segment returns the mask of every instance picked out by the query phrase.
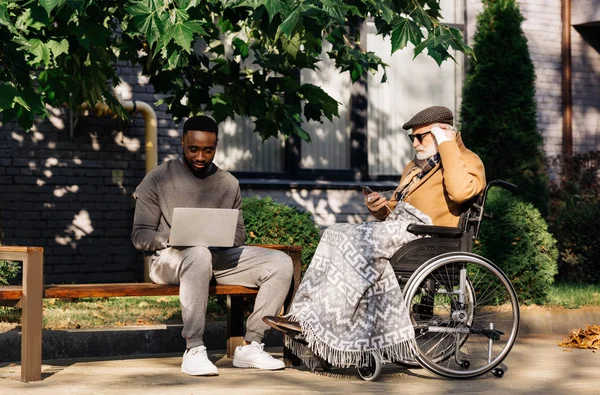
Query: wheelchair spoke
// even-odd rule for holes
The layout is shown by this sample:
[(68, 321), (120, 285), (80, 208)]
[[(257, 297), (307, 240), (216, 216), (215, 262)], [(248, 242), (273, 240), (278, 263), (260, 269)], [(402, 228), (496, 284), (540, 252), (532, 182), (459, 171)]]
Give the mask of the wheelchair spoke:
[(505, 275), (492, 264), (477, 255), (466, 253), (450, 253), (440, 256), (439, 260), (432, 260), (410, 278), (406, 286), (406, 301), (416, 329), (419, 352), (417, 359), (423, 366), (434, 372), (450, 378), (475, 377), (491, 370), (501, 362), (510, 350), (516, 338), (519, 316), (516, 295)]

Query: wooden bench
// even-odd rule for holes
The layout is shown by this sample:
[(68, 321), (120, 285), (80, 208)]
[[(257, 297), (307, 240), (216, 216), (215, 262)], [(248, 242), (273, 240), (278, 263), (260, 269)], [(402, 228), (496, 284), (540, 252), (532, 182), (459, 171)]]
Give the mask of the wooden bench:
[[(42, 334), (42, 298), (60, 298), (64, 299), (93, 297), (154, 296), (179, 295), (179, 286), (148, 283), (79, 284), (57, 285), (43, 285), (43, 247), (26, 247), (0, 246), (0, 259), (23, 262), (23, 286), (0, 286), (0, 303), (13, 302), (22, 309), (21, 382), (41, 381)], [(227, 295), (227, 356), (232, 357), (234, 349), (243, 342), (244, 327), (243, 323), (244, 313), (243, 297), (256, 294), (259, 290), (242, 286), (222, 285), (210, 285), (210, 295)], [(283, 251), (292, 258), (294, 270), (290, 291), (284, 305), (287, 309), (300, 282), (301, 258), (301, 246), (264, 245), (257, 246)], [(289, 351), (284, 349), (284, 358), (291, 358)]]

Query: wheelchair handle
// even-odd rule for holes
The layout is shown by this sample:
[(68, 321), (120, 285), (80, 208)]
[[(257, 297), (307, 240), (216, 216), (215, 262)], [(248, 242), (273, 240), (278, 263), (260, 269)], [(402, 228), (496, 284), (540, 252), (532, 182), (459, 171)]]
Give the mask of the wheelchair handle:
[(497, 179), (489, 182), (487, 186), (488, 188), (494, 186), (498, 186), (503, 188), (513, 193), (517, 193), (519, 189), (517, 185), (508, 182), (503, 180), (499, 180)]

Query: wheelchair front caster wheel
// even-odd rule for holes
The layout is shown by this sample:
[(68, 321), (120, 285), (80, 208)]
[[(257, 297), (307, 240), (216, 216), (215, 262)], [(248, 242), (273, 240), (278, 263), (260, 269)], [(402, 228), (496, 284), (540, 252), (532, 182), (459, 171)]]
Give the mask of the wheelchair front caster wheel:
[(464, 369), (469, 369), (469, 368), (471, 365), (469, 361), (467, 360), (463, 360), (460, 362), (460, 366)]
[(361, 378), (366, 381), (372, 381), (376, 379), (380, 375), (382, 367), (382, 363), (376, 358), (372, 356), (370, 359), (369, 366), (357, 367), (358, 373)]
[(496, 368), (492, 370), (492, 373), (495, 377), (502, 378), (504, 374), (504, 369), (500, 368)]
[(321, 370), (324, 372), (329, 372), (331, 369), (331, 364), (325, 360), (321, 358), (319, 362)]

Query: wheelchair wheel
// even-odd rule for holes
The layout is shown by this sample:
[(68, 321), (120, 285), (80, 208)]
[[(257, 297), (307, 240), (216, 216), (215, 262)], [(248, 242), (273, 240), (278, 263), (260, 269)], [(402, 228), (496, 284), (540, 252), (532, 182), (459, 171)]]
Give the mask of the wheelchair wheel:
[(366, 381), (372, 381), (376, 379), (380, 375), (382, 367), (382, 362), (377, 358), (371, 355), (368, 366), (357, 367), (358, 373), (361, 378)]
[(406, 286), (404, 296), (413, 322), (419, 352), (416, 358), (419, 364), (432, 372), (448, 378), (473, 378), (493, 370), (508, 354), (516, 339), (519, 323), (519, 307), (516, 294), (509, 280), (499, 268), (491, 262), (475, 254), (467, 253), (447, 253), (429, 260), (411, 276)]

